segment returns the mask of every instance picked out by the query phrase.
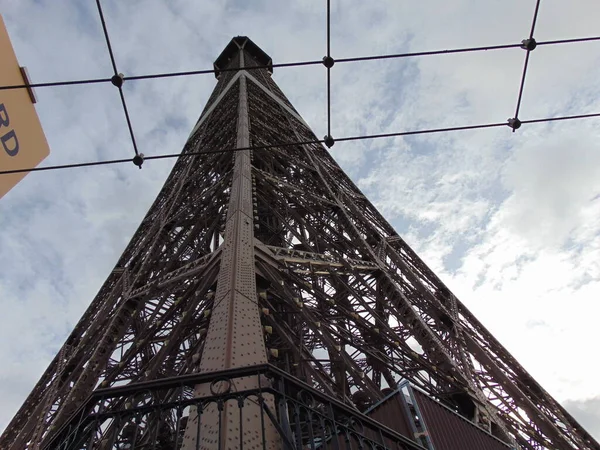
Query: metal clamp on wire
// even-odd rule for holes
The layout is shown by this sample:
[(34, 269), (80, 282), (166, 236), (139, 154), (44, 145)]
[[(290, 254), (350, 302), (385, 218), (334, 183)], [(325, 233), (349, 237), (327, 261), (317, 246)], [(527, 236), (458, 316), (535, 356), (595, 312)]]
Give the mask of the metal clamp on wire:
[(329, 135), (326, 135), (324, 138), (324, 142), (327, 147), (330, 148), (334, 145), (335, 141), (333, 137)]
[(121, 88), (124, 82), (124, 75), (121, 73), (117, 74), (115, 74), (115, 75), (111, 77), (111, 83), (118, 88)]
[(509, 119), (508, 120), (508, 126), (513, 129), (513, 132), (521, 127), (522, 123), (521, 122), (518, 118), (511, 118)]
[(533, 38), (528, 38), (530, 39), (526, 39), (522, 40), (521, 44), (521, 48), (530, 51), (534, 50), (537, 46), (537, 41)]
[(324, 56), (323, 59), (323, 64), (325, 67), (329, 69), (333, 67), (335, 63), (334, 59), (330, 56)]
[(140, 170), (144, 161), (144, 154), (142, 153), (140, 153), (135, 155), (132, 161)]

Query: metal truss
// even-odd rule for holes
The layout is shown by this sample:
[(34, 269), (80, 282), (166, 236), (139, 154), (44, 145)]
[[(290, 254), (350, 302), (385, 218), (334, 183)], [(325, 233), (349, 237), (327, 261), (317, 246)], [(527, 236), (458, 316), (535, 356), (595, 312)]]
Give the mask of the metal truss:
[[(116, 420), (124, 410), (187, 400), (168, 421), (157, 415), (139, 415), (139, 428), (182, 437), (175, 449), (220, 448), (222, 438), (236, 448), (276, 448), (281, 433), (276, 421), (266, 427), (263, 412), (269, 411), (281, 418), (287, 412), (274, 393), (245, 407), (252, 421), (242, 420), (239, 403), (225, 401), (199, 410), (197, 398), (212, 398), (216, 374), (268, 364), (322, 396), (360, 414), (405, 380), (502, 440), (522, 449), (600, 449), (598, 443), (533, 379), (404, 242), (319, 143), (274, 146), (268, 151), (209, 152), (215, 148), (241, 148), (318, 140), (271, 78), (270, 69), (244, 70), (265, 64), (263, 52), (246, 38), (237, 37), (233, 51), (224, 52), (214, 66), (230, 69), (216, 74), (219, 81), (183, 151), (194, 155), (180, 159), (110, 276), (0, 439), (0, 448), (125, 448), (105, 436), (120, 436), (124, 422), (109, 422), (103, 427), (87, 416), (93, 413)], [(264, 385), (254, 377), (242, 375), (227, 391), (256, 394)], [(159, 386), (133, 405), (128, 388), (138, 386), (141, 393), (150, 382)], [(67, 428), (69, 436), (87, 436), (64, 447), (57, 445)], [(185, 427), (181, 422), (183, 406), (188, 406)], [(206, 377), (189, 383), (191, 374), (202, 374)], [(162, 425), (151, 428), (149, 420), (159, 420)], [(161, 380), (171, 380), (175, 385), (159, 385)], [(201, 416), (208, 418), (205, 426), (199, 426)], [(239, 437), (242, 422), (246, 438)]]

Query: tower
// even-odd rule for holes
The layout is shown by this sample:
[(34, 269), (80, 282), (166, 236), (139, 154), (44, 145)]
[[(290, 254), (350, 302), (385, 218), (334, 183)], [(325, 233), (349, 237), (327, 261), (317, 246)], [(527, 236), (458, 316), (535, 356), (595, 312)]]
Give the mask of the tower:
[[(218, 82), (165, 185), (104, 285), (0, 439), (0, 449), (89, 449), (354, 448), (451, 449), (437, 434), (442, 425), (433, 419), (435, 407), (455, 428), (466, 427), (491, 443), (485, 448), (560, 449), (600, 449), (591, 436), (519, 365), (404, 242), (338, 166), (272, 79), (272, 59), (247, 37), (235, 37), (213, 64)], [(380, 414), (394, 402), (400, 406), (395, 416)]]

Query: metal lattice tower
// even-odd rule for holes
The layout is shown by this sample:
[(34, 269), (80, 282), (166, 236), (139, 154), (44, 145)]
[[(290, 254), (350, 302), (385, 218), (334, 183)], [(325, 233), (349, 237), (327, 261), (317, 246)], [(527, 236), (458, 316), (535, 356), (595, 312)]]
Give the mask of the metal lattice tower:
[[(0, 448), (120, 449), (277, 448), (337, 448), (329, 442), (333, 423), (361, 423), (363, 427), (377, 427), (360, 414), (405, 380), (506, 443), (521, 449), (598, 449), (599, 445), (518, 363), (413, 252), (345, 174), (321, 144), (293, 144), (317, 139), (272, 79), (271, 58), (246, 37), (234, 38), (215, 62), (217, 84), (182, 153), (204, 152), (179, 159), (157, 198), (102, 288), (0, 439)], [(427, 448), (427, 442), (410, 440), (378, 430), (390, 445), (376, 448)], [(314, 436), (306, 424), (318, 417), (329, 435)], [(268, 146), (270, 148), (218, 152), (214, 150)]]

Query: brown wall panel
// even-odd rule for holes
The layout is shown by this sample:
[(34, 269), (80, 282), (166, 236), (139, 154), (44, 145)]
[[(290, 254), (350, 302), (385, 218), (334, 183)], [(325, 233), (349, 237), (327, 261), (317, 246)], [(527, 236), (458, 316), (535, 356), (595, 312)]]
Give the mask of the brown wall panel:
[(448, 409), (419, 391), (413, 388), (414, 396), (428, 431), (435, 450), (506, 450), (512, 448), (506, 444), (481, 429), (471, 422)]
[(382, 402), (367, 413), (368, 416), (391, 429), (411, 439), (414, 439), (412, 431), (407, 418), (405, 408), (401, 401), (400, 393), (396, 393)]

